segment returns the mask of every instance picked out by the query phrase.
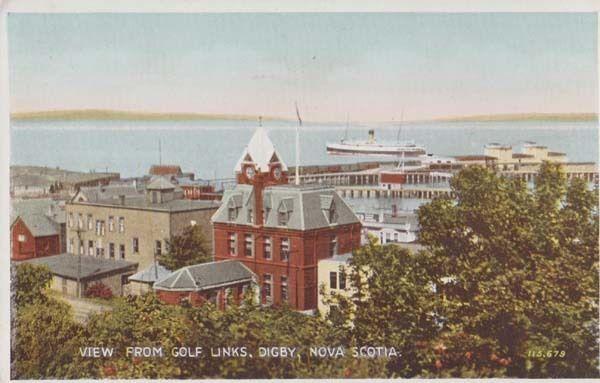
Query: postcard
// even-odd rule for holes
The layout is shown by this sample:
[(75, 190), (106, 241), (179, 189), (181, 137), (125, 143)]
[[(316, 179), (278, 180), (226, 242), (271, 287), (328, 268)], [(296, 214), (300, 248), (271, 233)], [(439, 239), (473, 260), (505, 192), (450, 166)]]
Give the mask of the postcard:
[(598, 14), (591, 12), (364, 12), (356, 11), (144, 12), (7, 12), (6, 18), (10, 171), (5, 183), (10, 194), (6, 276), (10, 279), (10, 373), (9, 379), (292, 379), (409, 378), (599, 378), (598, 175)]

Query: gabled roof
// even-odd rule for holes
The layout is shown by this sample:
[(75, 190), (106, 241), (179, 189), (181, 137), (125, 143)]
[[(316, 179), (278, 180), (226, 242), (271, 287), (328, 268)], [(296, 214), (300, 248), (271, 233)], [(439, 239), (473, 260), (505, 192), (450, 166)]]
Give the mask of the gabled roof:
[(18, 216), (25, 224), (31, 233), (35, 237), (40, 237), (56, 235), (60, 235), (60, 225), (48, 217), (44, 215), (40, 214), (27, 214), (29, 215)]
[(81, 187), (80, 189), (72, 199), (74, 201), (97, 202), (103, 200), (114, 198), (117, 198), (122, 195), (127, 196), (138, 195), (140, 194), (135, 185), (131, 184), (116, 184), (110, 185), (101, 185), (89, 187)]
[(151, 190), (168, 190), (175, 189), (175, 185), (173, 185), (170, 181), (165, 178), (161, 176), (157, 176), (152, 179), (150, 183), (146, 186), (146, 189)]
[(241, 156), (234, 169), (235, 172), (241, 172), (243, 163), (255, 163), (259, 172), (269, 172), (269, 165), (272, 159), (276, 160), (281, 164), (281, 168), (283, 171), (287, 171), (287, 167), (274, 147), (264, 128), (260, 126), (255, 132)]
[(163, 279), (170, 275), (171, 271), (161, 265), (153, 263), (152, 265), (147, 268), (136, 273), (128, 278), (129, 281), (141, 282), (148, 283)]
[(239, 261), (235, 260), (220, 261), (205, 263), (184, 267), (175, 271), (163, 279), (156, 282), (153, 287), (154, 289), (172, 291), (199, 291), (253, 280), (257, 277), (249, 268)]

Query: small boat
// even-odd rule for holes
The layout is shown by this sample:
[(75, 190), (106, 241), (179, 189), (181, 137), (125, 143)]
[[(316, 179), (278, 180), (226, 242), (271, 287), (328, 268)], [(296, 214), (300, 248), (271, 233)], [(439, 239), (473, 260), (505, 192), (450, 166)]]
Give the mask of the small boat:
[(329, 154), (348, 155), (392, 156), (418, 157), (426, 154), (426, 148), (416, 144), (412, 141), (403, 141), (384, 143), (378, 143), (375, 139), (374, 129), (368, 132), (369, 136), (367, 141), (349, 141), (343, 139), (338, 143), (327, 143), (327, 151)]

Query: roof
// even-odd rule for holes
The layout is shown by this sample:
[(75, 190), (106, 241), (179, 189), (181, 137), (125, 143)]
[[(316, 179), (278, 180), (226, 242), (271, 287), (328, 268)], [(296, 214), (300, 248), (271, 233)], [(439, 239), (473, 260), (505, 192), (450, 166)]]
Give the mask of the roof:
[(101, 185), (89, 187), (81, 187), (78, 193), (74, 197), (75, 200), (82, 198), (86, 201), (93, 202), (112, 198), (116, 198), (122, 195), (128, 196), (141, 194), (133, 183), (129, 184), (117, 184)]
[(146, 185), (146, 189), (149, 190), (168, 190), (175, 189), (175, 185), (165, 178), (161, 176), (157, 176), (152, 179), (149, 184)]
[(235, 167), (234, 171), (241, 172), (243, 163), (254, 163), (256, 166), (259, 172), (269, 172), (269, 163), (276, 162), (280, 162), (282, 171), (287, 171), (287, 167), (274, 147), (264, 128), (260, 126), (254, 133), (252, 137), (237, 163)]
[(533, 158), (534, 156), (530, 154), (520, 153), (513, 153), (512, 156), (512, 158)]
[(558, 152), (549, 152), (546, 154), (550, 157), (565, 156), (566, 156), (566, 153)]
[[(265, 227), (290, 229), (295, 230), (309, 230), (347, 224), (361, 223), (358, 218), (347, 204), (335, 191), (332, 187), (317, 185), (292, 185), (286, 184), (266, 187), (263, 194), (263, 207), (270, 209), (265, 216)], [(238, 184), (235, 189), (225, 191), (221, 206), (212, 217), (212, 221), (218, 223), (234, 223), (244, 225), (251, 225), (247, 220), (249, 208), (254, 210), (255, 198), (246, 198), (252, 193), (253, 189), (252, 185)], [(236, 220), (229, 220), (229, 207), (239, 207)], [(279, 225), (278, 213), (288, 213), (287, 225)], [(327, 207), (335, 207), (335, 222), (330, 222)]]
[(34, 199), (30, 200), (13, 201), (10, 217), (11, 225), (20, 217), (34, 237), (39, 237), (55, 235), (60, 235), (61, 230), (60, 225), (65, 222), (64, 202), (47, 199)]
[(159, 203), (150, 203), (144, 194), (132, 196), (126, 196), (122, 205), (118, 198), (116, 198), (91, 202), (73, 201), (72, 204), (87, 204), (101, 206), (107, 206), (121, 208), (143, 209), (146, 210), (172, 212), (170, 213), (197, 210), (203, 210), (216, 209), (220, 206), (218, 201), (208, 200), (175, 199)]
[(490, 156), (482, 155), (461, 155), (459, 156), (455, 156), (454, 158), (459, 161), (468, 161), (495, 160), (498, 158)]
[(172, 272), (163, 266), (156, 263), (153, 263), (152, 265), (145, 269), (137, 272), (137, 273), (129, 277), (128, 280), (131, 281), (149, 283), (166, 278)]
[(47, 236), (60, 235), (61, 231), (59, 224), (50, 218), (44, 215), (40, 214), (30, 214), (17, 217), (22, 220), (29, 230), (34, 237), (43, 237)]
[(48, 177), (40, 175), (32, 174), (23, 174), (21, 175), (15, 175), (11, 176), (10, 180), (12, 187), (29, 186), (48, 186), (54, 183), (50, 179), (49, 181)]
[(149, 171), (150, 176), (151, 175), (156, 175), (160, 176), (165, 175), (178, 175), (182, 174), (182, 171), (179, 165), (152, 165)]
[(23, 262), (39, 265), (44, 265), (48, 267), (53, 274), (70, 279), (77, 279), (78, 275), (78, 271), (79, 259), (81, 259), (81, 269), (80, 280), (96, 279), (108, 274), (113, 274), (121, 272), (133, 271), (137, 267), (138, 263), (122, 260), (100, 258), (84, 255), (79, 256), (72, 254), (65, 253), (61, 254), (28, 260)]
[(154, 289), (172, 291), (199, 291), (209, 289), (220, 286), (224, 286), (242, 282), (255, 280), (256, 276), (249, 268), (239, 261), (235, 260), (220, 261), (205, 263), (184, 267), (175, 271), (165, 278), (159, 281), (154, 284)]
[(352, 257), (352, 253), (350, 251), (349, 253), (339, 254), (337, 254), (332, 257), (323, 259), (318, 262), (333, 262), (348, 263)]

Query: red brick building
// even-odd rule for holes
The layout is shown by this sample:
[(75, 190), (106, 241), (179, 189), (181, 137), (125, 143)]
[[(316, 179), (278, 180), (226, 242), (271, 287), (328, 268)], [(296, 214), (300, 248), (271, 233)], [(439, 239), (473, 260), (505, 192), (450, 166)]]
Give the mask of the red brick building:
[(235, 260), (211, 262), (184, 267), (175, 271), (163, 279), (154, 283), (153, 287), (159, 299), (168, 304), (179, 304), (186, 299), (192, 306), (200, 306), (209, 300), (222, 310), (228, 303), (235, 304), (239, 303), (247, 289), (256, 289), (256, 275), (241, 263)]
[(221, 205), (213, 217), (215, 260), (237, 259), (242, 262), (258, 276), (262, 303), (279, 305), (285, 302), (295, 309), (303, 311), (316, 310), (318, 293), (317, 270), (318, 261), (338, 254), (350, 252), (360, 246), (361, 226), (359, 220), (348, 206), (337, 194), (333, 188), (316, 185), (293, 185), (287, 183), (287, 167), (274, 147), (263, 128), (258, 128), (235, 168), (238, 185), (224, 194)]

